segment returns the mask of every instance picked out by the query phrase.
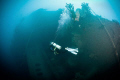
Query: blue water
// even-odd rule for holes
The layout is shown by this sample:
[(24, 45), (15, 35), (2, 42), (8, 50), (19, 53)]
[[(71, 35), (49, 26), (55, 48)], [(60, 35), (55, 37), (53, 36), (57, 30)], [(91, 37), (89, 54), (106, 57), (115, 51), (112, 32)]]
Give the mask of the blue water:
[[(31, 50), (30, 53), (34, 55), (34, 53), (36, 53), (36, 55), (41, 53), (40, 52), (42, 52), (41, 55), (38, 55), (38, 56), (45, 56), (40, 58), (41, 61), (41, 65), (45, 65), (40, 68), (43, 69), (43, 74), (46, 74), (49, 77), (45, 79), (51, 78), (56, 79), (56, 77), (57, 75), (53, 76), (53, 74), (55, 74), (53, 69), (51, 68), (52, 67), (52, 65), (55, 65), (56, 62), (60, 62), (60, 63), (57, 63), (58, 66), (65, 65), (64, 69), (63, 67), (59, 67), (61, 69), (61, 71), (67, 71), (65, 72), (66, 74), (63, 74), (63, 77), (65, 77), (65, 79), (67, 79), (67, 77), (66, 76), (73, 75), (74, 72), (75, 71), (77, 72), (77, 69), (73, 69), (71, 67), (68, 67), (67, 62), (64, 61), (66, 59), (67, 56), (71, 57), (71, 55), (68, 54), (55, 57), (52, 52), (49, 51), (49, 43), (55, 39), (57, 33), (56, 31), (58, 31), (59, 34), (59, 37), (57, 37), (57, 41), (56, 41), (58, 44), (62, 44), (62, 46), (66, 47), (66, 45), (68, 45), (71, 46), (71, 43), (69, 43), (69, 40), (71, 37), (70, 38), (67, 32), (65, 33), (65, 31), (63, 30), (62, 31), (58, 31), (59, 27), (61, 27), (59, 21), (63, 21), (62, 23), (69, 23), (69, 20), (71, 20), (71, 19), (68, 19), (69, 16), (66, 17), (67, 19), (65, 19), (65, 17), (62, 18), (61, 20), (60, 14), (62, 14), (62, 11), (64, 11), (66, 3), (72, 3), (74, 6), (75, 9), (74, 10), (78, 8), (81, 8), (80, 4), (84, 1), (78, 1), (78, 0), (75, 1), (56, 1), (55, 3), (54, 0), (49, 0), (46, 2), (47, 1), (41, 0), (41, 1), (35, 0), (35, 1), (25, 0), (25, 1), (14, 1), (14, 0), (11, 1), (8, 1), (8, 0), (4, 1), (0, 1), (1, 11), (0, 11), (0, 21), (2, 22), (0, 23), (0, 66), (1, 74), (5, 78), (8, 77), (8, 79), (18, 79), (18, 78), (21, 78), (21, 79), (31, 79), (31, 76), (33, 79), (36, 79), (34, 77), (30, 75), (30, 64), (28, 60), (31, 60), (30, 62), (31, 62), (32, 65), (32, 60), (31, 59), (33, 58), (28, 59), (28, 56), (26, 55)], [(119, 1), (117, 0), (116, 1), (112, 1), (113, 0), (99, 1), (99, 0), (93, 1), (85, 1), (89, 3), (89, 5), (93, 11), (95, 11), (95, 13), (111, 21), (112, 21), (112, 19), (117, 20), (118, 22), (120, 22), (120, 17), (119, 14), (120, 14), (120, 9)], [(92, 62), (89, 62), (89, 59), (84, 62), (81, 62), (75, 66), (80, 66), (80, 69), (81, 71), (84, 71), (85, 69), (84, 66), (80, 66), (80, 64), (87, 66), (87, 61), (90, 63), (92, 63)], [(53, 64), (52, 64), (48, 66), (49, 63), (49, 60), (53, 60)], [(81, 54), (80, 56), (83, 56), (83, 57), (78, 57), (81, 58), (81, 60), (84, 60), (84, 57), (86, 58), (84, 55)], [(50, 52), (50, 54), (47, 54), (47, 56), (43, 54), (44, 52), (41, 51), (44, 49), (45, 53), (49, 53)], [(93, 75), (95, 70), (98, 68), (92, 68), (93, 71)], [(74, 62), (71, 61), (71, 59), (70, 60), (71, 62), (72, 62), (71, 65), (75, 65)], [(57, 59), (58, 58), (58, 61), (54, 62), (54, 59)], [(62, 61), (59, 61), (59, 59), (63, 58)], [(85, 71), (84, 75), (87, 74), (87, 71)], [(63, 37), (63, 35), (66, 35), (67, 37)], [(42, 73), (39, 73), (38, 75), (42, 75)], [(45, 63), (41, 60), (45, 60)], [(86, 50), (86, 53), (89, 51), (89, 48), (88, 51)], [(72, 80), (73, 76), (70, 77)], [(59, 41), (59, 38), (61, 39), (61, 41)], [(73, 61), (75, 61), (73, 57)], [(33, 60), (33, 64), (35, 60)], [(89, 70), (89, 68), (85, 70)], [(81, 50), (81, 53), (82, 53), (82, 50)], [(85, 54), (85, 55), (88, 55), (88, 54)], [(39, 59), (37, 56), (36, 59), (38, 58)], [(62, 37), (63, 39), (61, 39)], [(35, 47), (37, 45), (37, 47)], [(74, 47), (76, 46), (74, 45)], [(90, 67), (92, 66), (90, 65)], [(46, 66), (48, 66), (47, 68)], [(62, 70), (61, 68), (63, 68)], [(60, 72), (61, 74), (62, 72)], [(70, 74), (68, 74), (69, 72)], [(40, 78), (43, 79), (43, 78)], [(77, 23), (76, 24), (77, 25)], [(38, 61), (39, 62), (39, 60)]]

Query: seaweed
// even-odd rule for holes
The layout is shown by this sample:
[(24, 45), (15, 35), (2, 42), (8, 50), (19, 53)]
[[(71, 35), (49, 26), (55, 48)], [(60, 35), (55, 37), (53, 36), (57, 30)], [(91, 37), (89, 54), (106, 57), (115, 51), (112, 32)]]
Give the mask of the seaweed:
[(88, 3), (82, 3), (81, 6), (82, 6), (80, 14), (81, 14), (81, 17), (85, 17), (84, 18), (89, 15), (91, 15), (91, 13), (90, 8)]
[(69, 3), (68, 5), (66, 2), (66, 6), (65, 6), (70, 13), (71, 18), (75, 19), (76, 15), (75, 17), (74, 7), (73, 4)]

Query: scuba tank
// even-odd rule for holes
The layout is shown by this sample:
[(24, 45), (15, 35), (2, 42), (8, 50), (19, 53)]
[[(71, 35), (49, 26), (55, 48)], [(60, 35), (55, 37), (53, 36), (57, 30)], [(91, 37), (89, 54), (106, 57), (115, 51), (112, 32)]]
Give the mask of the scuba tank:
[(49, 44), (60, 50), (61, 48), (61, 46), (53, 42), (52, 42)]

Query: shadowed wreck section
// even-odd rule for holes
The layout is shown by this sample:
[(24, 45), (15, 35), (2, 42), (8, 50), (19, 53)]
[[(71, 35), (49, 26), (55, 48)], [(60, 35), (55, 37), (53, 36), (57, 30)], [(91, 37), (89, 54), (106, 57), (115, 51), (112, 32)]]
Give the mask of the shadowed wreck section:
[[(118, 74), (120, 73), (119, 70), (119, 64), (120, 64), (118, 59), (120, 58), (120, 25), (116, 20), (110, 21), (106, 19), (105, 19), (98, 15), (93, 15), (91, 10), (88, 4), (86, 3), (82, 3), (82, 9), (78, 8), (75, 12), (73, 4), (66, 4), (66, 9), (67, 9), (69, 13), (69, 17), (70, 17), (68, 22), (63, 24), (64, 25), (59, 25), (58, 21), (62, 21), (60, 15), (67, 11), (60, 9), (56, 11), (47, 11), (43, 9), (40, 9), (34, 12), (29, 16), (24, 19), (16, 28), (15, 30), (13, 42), (11, 50), (17, 59), (15, 63), (15, 64), (19, 62), (20, 63), (16, 66), (18, 70), (21, 69), (24, 74), (29, 74), (28, 78), (29, 77), (31, 77), (31, 79), (42, 80), (84, 80), (88, 79), (92, 80), (96, 79), (99, 80), (104, 79), (119, 78)], [(69, 52), (63, 53), (56, 55), (49, 49), (49, 45), (53, 40), (58, 44), (59, 44), (63, 47), (79, 48), (78, 49), (79, 51), (77, 55), (70, 54)], [(22, 64), (26, 67), (27, 67), (28, 71), (25, 72), (19, 65), (20, 65)], [(21, 53), (21, 58), (24, 58), (23, 62), (16, 53)], [(116, 55), (116, 50), (118, 53), (118, 55)], [(113, 41), (115, 46), (114, 48), (113, 43)], [(27, 63), (22, 63), (25, 61)], [(23, 75), (22, 72), (21, 75)], [(60, 28), (57, 27), (59, 26)]]

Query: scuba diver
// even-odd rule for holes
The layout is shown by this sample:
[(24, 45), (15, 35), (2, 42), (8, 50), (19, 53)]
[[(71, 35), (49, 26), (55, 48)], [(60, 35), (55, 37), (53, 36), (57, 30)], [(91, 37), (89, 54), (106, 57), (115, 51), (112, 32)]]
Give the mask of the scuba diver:
[(78, 48), (74, 49), (66, 47), (67, 48), (63, 48), (59, 45), (53, 42), (52, 43), (51, 41), (50, 46), (51, 51), (53, 51), (55, 55), (58, 54), (67, 52), (71, 52), (73, 54), (77, 55), (78, 51)]
[[(50, 49), (51, 49), (51, 51), (53, 51), (56, 56), (56, 54), (65, 53), (65, 52), (69, 52), (75, 55), (77, 55), (78, 52), (78, 48), (73, 49), (73, 48), (68, 48), (68, 47), (64, 48), (59, 45), (53, 42), (50, 43)], [(73, 19), (69, 22), (70, 23), (70, 27), (72, 28), (73, 24), (75, 23), (75, 21), (79, 21), (79, 17), (80, 17), (79, 9), (77, 13), (77, 17), (76, 17), (76, 14), (74, 13), (74, 6), (72, 4), (68, 4), (66, 3), (66, 6), (65, 7), (66, 7), (67, 11), (65, 10), (65, 13), (70, 16), (71, 19)], [(56, 38), (58, 35), (57, 35), (53, 41), (55, 41)], [(58, 29), (59, 29), (59, 26)], [(80, 25), (79, 26), (80, 27)], [(57, 31), (59, 31), (57, 30)], [(63, 13), (62, 13), (63, 14)], [(76, 19), (75, 18), (76, 18)], [(62, 25), (63, 26), (63, 25)]]

